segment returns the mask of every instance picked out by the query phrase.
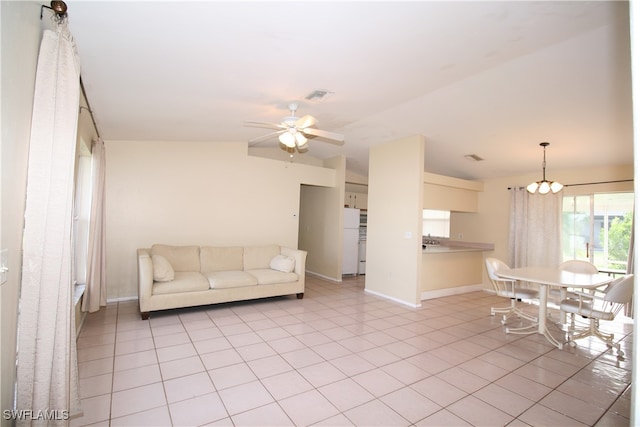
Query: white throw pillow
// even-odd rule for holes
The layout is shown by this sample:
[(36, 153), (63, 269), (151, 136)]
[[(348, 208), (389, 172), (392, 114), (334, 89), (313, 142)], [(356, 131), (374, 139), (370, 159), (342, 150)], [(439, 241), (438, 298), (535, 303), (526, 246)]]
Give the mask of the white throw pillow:
[(153, 273), (153, 277), (154, 281), (162, 282), (166, 282), (174, 280), (175, 276), (174, 269), (166, 258), (160, 255), (155, 255), (155, 253), (152, 257)]
[(293, 271), (295, 266), (295, 259), (290, 256), (280, 255), (276, 255), (270, 262), (270, 268), (279, 271), (289, 273)]

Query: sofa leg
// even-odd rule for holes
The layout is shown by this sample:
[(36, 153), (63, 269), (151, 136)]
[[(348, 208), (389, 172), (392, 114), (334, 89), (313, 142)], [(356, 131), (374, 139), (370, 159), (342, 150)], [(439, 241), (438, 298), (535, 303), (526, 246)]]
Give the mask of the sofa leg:
[(303, 299), (304, 293), (299, 293), (295, 296), (297, 296), (297, 299)]
[(148, 320), (150, 316), (150, 312), (141, 312), (141, 319), (144, 320)]

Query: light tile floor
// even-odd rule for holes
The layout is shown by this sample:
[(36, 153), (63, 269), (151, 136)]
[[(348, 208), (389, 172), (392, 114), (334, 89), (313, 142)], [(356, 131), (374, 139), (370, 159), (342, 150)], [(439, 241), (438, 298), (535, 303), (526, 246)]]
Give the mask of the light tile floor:
[(287, 297), (153, 313), (147, 322), (140, 319), (136, 301), (112, 304), (87, 317), (78, 340), (79, 377), (84, 416), (73, 420), (71, 425), (152, 426), (288, 426), (292, 425), (347, 426), (495, 426), (499, 425), (522, 426), (626, 426), (630, 424), (632, 322), (625, 318), (607, 324), (621, 341), (627, 357), (621, 361), (600, 342), (590, 339), (579, 340), (577, 348), (558, 350), (539, 335), (506, 335), (498, 317), (489, 316), (490, 306), (505, 306), (505, 300), (481, 291), (425, 301), (418, 310), (364, 293), (364, 276), (346, 278), (340, 285), (308, 275), (304, 300)]

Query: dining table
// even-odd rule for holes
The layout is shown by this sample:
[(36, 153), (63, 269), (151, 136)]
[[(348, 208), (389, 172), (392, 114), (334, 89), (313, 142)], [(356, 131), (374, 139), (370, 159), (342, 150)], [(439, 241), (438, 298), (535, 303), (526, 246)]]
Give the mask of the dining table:
[(532, 333), (536, 332), (546, 337), (549, 342), (561, 350), (563, 347), (563, 343), (559, 342), (550, 332), (548, 328), (548, 291), (550, 287), (554, 287), (562, 289), (572, 288), (593, 289), (603, 286), (613, 281), (614, 277), (604, 274), (599, 273), (593, 274), (575, 273), (552, 267), (522, 267), (495, 271), (496, 275), (502, 278), (537, 284), (539, 287), (539, 299), (538, 318), (537, 323), (530, 326)]

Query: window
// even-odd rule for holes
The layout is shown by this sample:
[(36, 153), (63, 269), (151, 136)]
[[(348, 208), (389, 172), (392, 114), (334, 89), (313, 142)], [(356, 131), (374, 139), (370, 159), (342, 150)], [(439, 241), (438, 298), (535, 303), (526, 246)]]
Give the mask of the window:
[(593, 263), (602, 271), (626, 272), (633, 216), (634, 193), (603, 193), (599, 194), (567, 196), (563, 198), (562, 224), (563, 230), (563, 260), (576, 259), (588, 260)]
[(422, 235), (427, 236), (445, 238), (449, 238), (450, 234), (450, 211), (433, 210), (423, 209), (423, 228)]
[(75, 284), (86, 284), (88, 248), (89, 223), (91, 207), (91, 157), (87, 156), (79, 156), (76, 180), (74, 214), (74, 240), (75, 268), (73, 280)]

